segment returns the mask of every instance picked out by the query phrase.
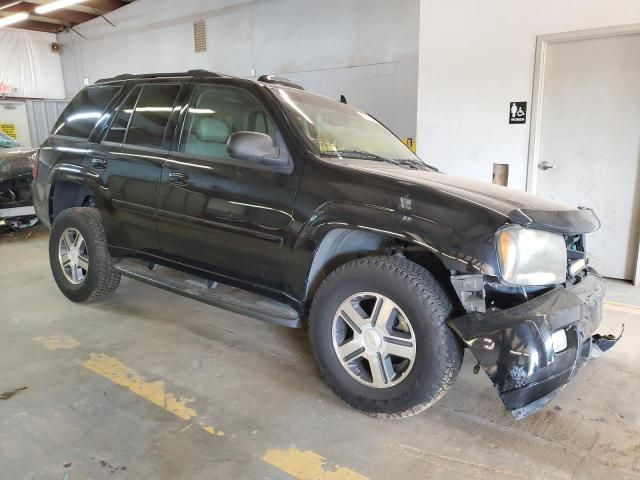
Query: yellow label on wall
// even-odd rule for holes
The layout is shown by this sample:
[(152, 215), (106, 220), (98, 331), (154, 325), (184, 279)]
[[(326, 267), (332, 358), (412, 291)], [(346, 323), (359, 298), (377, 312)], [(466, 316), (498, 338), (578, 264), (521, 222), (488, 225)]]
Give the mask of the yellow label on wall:
[(16, 126), (15, 124), (0, 124), (0, 131), (8, 136), (12, 137), (13, 139), (17, 139)]
[(408, 137), (404, 137), (402, 140), (405, 145), (407, 145), (413, 153), (416, 153), (416, 142), (414, 138)]

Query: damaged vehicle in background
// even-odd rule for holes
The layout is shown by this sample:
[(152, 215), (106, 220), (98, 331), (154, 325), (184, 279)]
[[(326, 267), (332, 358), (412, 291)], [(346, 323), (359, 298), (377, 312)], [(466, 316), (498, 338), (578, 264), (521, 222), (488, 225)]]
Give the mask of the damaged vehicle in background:
[(288, 327), (308, 326), (312, 349), (324, 380), (350, 405), (373, 416), (397, 418), (422, 412), (444, 396), (454, 382), (467, 347), (490, 378), (508, 410), (521, 419), (549, 402), (595, 351), (608, 349), (617, 339), (598, 335), (605, 284), (588, 262), (585, 238), (601, 226), (593, 210), (567, 206), (520, 191), (440, 173), (415, 155), (383, 125), (362, 110), (306, 91), (287, 81), (265, 76), (253, 81), (200, 71), (179, 74), (123, 75), (86, 87), (69, 104), (41, 149), (32, 190), (38, 218), (51, 227), (49, 257), (53, 276), (62, 293), (74, 302), (100, 301), (115, 291), (123, 274), (196, 300)]
[(4, 233), (19, 229), (31, 227), (38, 222), (32, 202), (31, 187), (33, 176), (33, 170), (37, 156), (37, 149), (22, 146), (15, 140), (0, 131), (0, 233)]

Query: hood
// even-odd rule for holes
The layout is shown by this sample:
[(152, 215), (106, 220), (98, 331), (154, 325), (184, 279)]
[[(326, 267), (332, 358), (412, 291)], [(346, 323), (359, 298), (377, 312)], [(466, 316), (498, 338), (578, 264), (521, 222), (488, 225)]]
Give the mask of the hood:
[(28, 154), (36, 151), (36, 149), (30, 147), (18, 146), (19, 147), (4, 148), (0, 148), (0, 159), (10, 157), (21, 154)]
[(600, 226), (599, 220), (591, 209), (580, 207), (573, 208), (564, 204), (521, 191), (486, 182), (482, 182), (433, 171), (412, 169), (374, 161), (352, 161), (345, 165), (351, 168), (391, 178), (406, 185), (431, 190), (446, 196), (451, 196), (487, 210), (492, 211), (506, 217), (513, 223), (541, 228), (565, 234), (587, 233), (597, 230)]

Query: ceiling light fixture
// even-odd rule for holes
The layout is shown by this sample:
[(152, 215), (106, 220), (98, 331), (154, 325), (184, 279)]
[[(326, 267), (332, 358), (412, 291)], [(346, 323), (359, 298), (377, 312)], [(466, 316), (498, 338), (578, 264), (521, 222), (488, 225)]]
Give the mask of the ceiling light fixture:
[(60, 9), (68, 7), (86, 0), (57, 0), (40, 6), (34, 9), (37, 14), (43, 14), (51, 12)]
[(29, 15), (27, 12), (21, 12), (16, 14), (0, 18), (0, 27), (2, 27), (10, 25), (28, 19)]

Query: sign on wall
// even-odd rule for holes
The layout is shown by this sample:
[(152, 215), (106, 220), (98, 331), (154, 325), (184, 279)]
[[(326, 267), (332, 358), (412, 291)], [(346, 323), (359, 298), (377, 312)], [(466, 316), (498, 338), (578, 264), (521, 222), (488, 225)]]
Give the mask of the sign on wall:
[(527, 108), (527, 104), (526, 100), (521, 102), (511, 102), (509, 110), (509, 124), (526, 124)]
[(403, 138), (402, 139), (403, 143), (405, 143), (413, 153), (416, 153), (416, 143), (414, 138), (409, 137), (405, 137)]
[(16, 125), (11, 123), (2, 123), (4, 124), (0, 124), (0, 131), (6, 135), (13, 138), (13, 139), (17, 139), (17, 136)]

